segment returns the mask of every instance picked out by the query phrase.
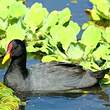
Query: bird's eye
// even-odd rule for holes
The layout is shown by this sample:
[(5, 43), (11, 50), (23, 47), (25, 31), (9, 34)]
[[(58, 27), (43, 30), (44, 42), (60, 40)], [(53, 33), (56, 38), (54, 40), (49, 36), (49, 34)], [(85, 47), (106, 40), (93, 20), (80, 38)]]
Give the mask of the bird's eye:
[(18, 47), (19, 46), (15, 46), (14, 49), (17, 49)]

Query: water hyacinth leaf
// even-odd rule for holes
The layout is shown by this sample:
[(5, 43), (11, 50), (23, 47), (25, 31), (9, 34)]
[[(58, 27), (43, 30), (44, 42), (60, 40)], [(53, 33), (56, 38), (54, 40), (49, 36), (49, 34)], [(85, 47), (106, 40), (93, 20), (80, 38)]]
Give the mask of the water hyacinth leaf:
[(57, 59), (55, 56), (51, 55), (46, 55), (48, 56), (44, 56), (42, 59), (42, 62), (47, 62), (56, 61)]
[(48, 38), (43, 39), (45, 40), (39, 40), (36, 44), (36, 49), (39, 51), (43, 52), (47, 54), (49, 54), (49, 50), (48, 47), (49, 49), (48, 44), (49, 46), (48, 42)]
[(64, 61), (64, 58), (62, 56), (56, 55), (47, 55), (42, 58), (42, 62), (49, 62), (56, 61), (60, 62)]
[(49, 54), (48, 50), (49, 52), (48, 48), (48, 44), (46, 39), (44, 40), (39, 41), (41, 40), (37, 41), (33, 40), (35, 41), (30, 41), (27, 43), (27, 47), (26, 47), (28, 52), (35, 52), (39, 51), (44, 52), (48, 54)]
[(4, 97), (0, 100), (2, 105), (3, 104), (4, 104), (8, 106), (13, 110), (13, 109), (18, 110), (19, 106), (17, 105), (20, 103), (20, 99), (19, 99), (15, 96), (10, 95), (6, 97)]
[(100, 84), (103, 85), (110, 85), (110, 75), (109, 74), (105, 74), (104, 78), (100, 81)]
[(8, 26), (7, 30), (6, 31), (7, 38), (6, 39), (10, 41), (14, 39), (18, 39), (23, 40), (25, 39), (25, 31), (19, 23), (17, 24), (16, 24)]
[(1, 40), (0, 43), (0, 48), (2, 48), (6, 50), (6, 48), (9, 42), (14, 39), (19, 39), (24, 40), (25, 38), (25, 32), (20, 25), (21, 24), (16, 24), (8, 26), (7, 30), (6, 31), (6, 35), (7, 37)]
[(28, 11), (24, 18), (24, 23), (30, 28), (32, 28), (30, 29), (34, 32), (39, 26), (41, 26), (45, 18), (47, 17), (48, 13), (47, 9), (42, 7), (42, 4), (38, 3), (34, 3), (36, 4), (32, 5), (31, 9)]
[(15, 92), (11, 89), (7, 87), (2, 83), (0, 83), (0, 110), (18, 110), (19, 108), (20, 103), (20, 99), (13, 95), (13, 92)]
[(100, 60), (100, 58), (105, 59), (108, 54), (110, 53), (109, 46), (110, 45), (101, 45), (93, 52), (93, 56), (96, 60)]
[(4, 30), (5, 31), (8, 25), (8, 21), (6, 20), (4, 20), (0, 19), (0, 30)]
[(91, 21), (89, 21), (87, 22), (82, 25), (82, 29), (85, 30), (88, 26), (93, 25), (95, 24)]
[(101, 20), (100, 19), (99, 15), (98, 14), (96, 9), (95, 11), (94, 7), (91, 11), (91, 9), (86, 9), (85, 11), (89, 16), (92, 20), (97, 21)]
[(49, 15), (47, 19), (47, 22), (48, 26), (52, 26), (56, 24), (58, 21), (58, 11), (52, 11)]
[(75, 35), (74, 37), (75, 33), (74, 35), (74, 29), (73, 29), (69, 27), (65, 27), (60, 25), (57, 25), (55, 26), (50, 29), (50, 33), (54, 42), (55, 42), (55, 46), (59, 41), (61, 43), (64, 50), (66, 51), (68, 48), (71, 42), (77, 42), (77, 39)]
[(12, 6), (11, 5), (16, 3), (18, 1), (14, 0), (0, 0), (0, 9), (4, 7), (5, 8), (7, 8), (8, 6)]
[(103, 36), (105, 40), (109, 43), (110, 43), (110, 27), (107, 27), (103, 33)]
[(62, 25), (69, 21), (71, 17), (71, 12), (69, 8), (67, 8), (63, 9), (63, 10), (59, 12), (59, 24)]
[(34, 46), (36, 42), (37, 41), (31, 41), (27, 43), (27, 44), (26, 50), (29, 52), (36, 52), (37, 50), (38, 49), (34, 48)]
[(82, 56), (83, 58), (84, 53), (84, 49), (82, 48), (80, 48), (82, 47), (78, 44), (71, 43), (66, 53), (66, 54), (68, 58), (68, 59), (77, 60), (77, 61), (81, 60)]
[(4, 37), (4, 39), (0, 40), (0, 50), (4, 49), (2, 50), (6, 51), (6, 48), (9, 42), (6, 37), (5, 39)]
[(0, 0), (0, 18), (5, 19), (8, 17), (9, 13), (9, 8), (12, 4), (16, 4), (16, 0)]
[(72, 39), (76, 41), (77, 35), (80, 31), (80, 27), (76, 22), (70, 21), (68, 26), (66, 27), (75, 33), (73, 34), (74, 38), (75, 39)]
[(12, 110), (10, 107), (4, 104), (0, 104), (0, 110)]
[(58, 22), (58, 11), (52, 11), (45, 20), (45, 21), (42, 28), (40, 30), (44, 32), (47, 31), (48, 28), (57, 24)]
[(97, 0), (90, 0), (90, 2), (94, 5), (94, 9), (95, 7), (98, 13), (102, 18), (109, 19), (110, 21), (110, 1), (108, 0), (99, 0), (97, 3)]
[(97, 26), (91, 25), (89, 26), (88, 27), (88, 28), (83, 32), (82, 37), (80, 41), (80, 42), (88, 47), (93, 48), (95, 48), (97, 44), (101, 39), (101, 29), (96, 27)]
[(110, 68), (110, 63), (110, 56), (109, 56), (106, 57), (108, 58), (109, 57), (109, 58), (108, 60), (107, 58), (106, 60), (106, 61), (102, 67), (103, 68)]
[(13, 90), (9, 88), (4, 87), (3, 89), (0, 89), (0, 98), (5, 97), (11, 95), (13, 95)]
[(25, 5), (21, 2), (16, 2), (14, 5), (12, 4), (9, 9), (9, 16), (13, 17), (14, 19), (14, 17), (17, 18), (21, 16), (25, 15), (25, 14), (27, 11), (27, 9)]
[(8, 14), (8, 9), (4, 9), (6, 8), (2, 9), (2, 11), (0, 8), (0, 18), (5, 19), (8, 17), (9, 13)]
[(97, 71), (102, 69), (92, 60), (88, 61), (83, 61), (79, 64), (83, 66), (83, 68), (88, 69), (92, 71)]

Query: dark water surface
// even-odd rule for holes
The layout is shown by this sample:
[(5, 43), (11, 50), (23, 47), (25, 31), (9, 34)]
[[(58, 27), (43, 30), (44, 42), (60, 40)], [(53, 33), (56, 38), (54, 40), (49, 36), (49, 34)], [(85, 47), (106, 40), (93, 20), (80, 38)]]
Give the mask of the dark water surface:
[[(87, 90), (85, 90), (89, 92), (89, 94), (80, 94), (76, 93), (66, 94), (58, 96), (59, 95), (47, 96), (41, 96), (27, 97), (26, 106), (25, 105), (25, 110), (110, 110), (110, 87), (101, 89), (100, 87), (95, 87)], [(85, 22), (88, 21), (88, 17), (87, 16), (84, 12), (85, 8), (91, 8), (92, 6), (89, 2), (88, 0), (78, 0), (78, 3), (76, 4), (74, 4), (70, 1), (72, 0), (27, 0), (27, 6), (31, 6), (34, 2), (41, 2), (44, 6), (45, 7), (50, 11), (55, 10), (60, 10), (64, 8), (64, 7), (68, 7), (71, 9), (73, 17), (71, 18), (75, 21), (78, 22), (79, 25), (81, 25)], [(32, 58), (29, 58), (28, 62), (27, 63), (28, 66), (32, 64), (38, 63), (39, 62)], [(0, 81), (2, 81), (3, 80), (3, 76), (5, 71), (4, 69), (0, 69)]]
[[(97, 87), (93, 87), (83, 90), (89, 93), (85, 94), (83, 93), (79, 93), (77, 92), (78, 93), (70, 92), (72, 93), (67, 93), (60, 95), (54, 94), (56, 95), (40, 95), (27, 97), (26, 103), (26, 107), (25, 105), (22, 109), (19, 110), (110, 110), (110, 89), (109, 87), (103, 88), (103, 89), (98, 86)], [(32, 58), (29, 58), (27, 63), (27, 67), (28, 67), (33, 64), (38, 63), (40, 62)], [(3, 76), (5, 72), (5, 69), (0, 69), (0, 81), (3, 81)]]

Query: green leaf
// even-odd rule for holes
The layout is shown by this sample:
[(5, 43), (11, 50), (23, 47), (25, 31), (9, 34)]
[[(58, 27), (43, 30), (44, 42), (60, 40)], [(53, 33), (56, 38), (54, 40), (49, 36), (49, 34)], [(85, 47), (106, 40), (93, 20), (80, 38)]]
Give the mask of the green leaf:
[(76, 41), (78, 39), (76, 39), (78, 34), (80, 31), (80, 27), (76, 22), (72, 21), (70, 21), (68, 26), (66, 27), (69, 29), (72, 31), (73, 31), (73, 36), (74, 36), (73, 40)]
[(6, 20), (4, 20), (0, 19), (0, 30), (4, 30), (5, 31), (8, 25), (8, 21)]
[(108, 45), (101, 45), (93, 52), (93, 56), (96, 60), (100, 60), (100, 58), (105, 59), (106, 57), (110, 52), (109, 48), (110, 46)]
[(109, 74), (105, 74), (104, 78), (100, 81), (100, 84), (103, 85), (110, 85), (110, 75)]
[(85, 11), (89, 16), (92, 20), (97, 21), (101, 20), (100, 19), (100, 16), (98, 15), (97, 10), (93, 8), (94, 9), (86, 9)]
[(91, 48), (95, 48), (97, 44), (101, 39), (101, 29), (96, 27), (97, 26), (91, 25), (83, 32), (83, 34), (80, 41), (82, 43), (88, 47)]
[(9, 13), (9, 8), (12, 4), (16, 4), (16, 0), (0, 0), (0, 18), (5, 19), (8, 17)]
[(102, 69), (92, 60), (88, 61), (83, 61), (79, 64), (83, 66), (83, 68), (93, 71), (97, 71)]
[(6, 31), (6, 35), (7, 35), (6, 39), (10, 41), (14, 39), (18, 39), (23, 40), (25, 39), (25, 31), (19, 23), (17, 24), (16, 24), (8, 26), (8, 27)]
[(26, 6), (21, 2), (16, 2), (14, 5), (12, 4), (9, 9), (9, 16), (13, 17), (14, 19), (14, 17), (17, 18), (26, 14), (27, 10)]
[(3, 110), (12, 110), (10, 107), (4, 104), (0, 104), (0, 109)]
[(50, 29), (50, 33), (54, 42), (55, 42), (55, 44), (56, 46), (59, 41), (62, 45), (65, 51), (67, 50), (71, 42), (77, 42), (77, 40), (76, 35), (78, 31), (76, 33), (73, 27), (76, 27), (74, 25), (70, 24), (70, 25), (66, 27), (59, 25), (54, 26)]
[(109, 43), (110, 43), (110, 27), (107, 27), (103, 33), (103, 36), (105, 40)]
[(18, 110), (20, 102), (20, 99), (13, 95), (13, 92), (15, 92), (11, 89), (5, 86), (4, 84), (0, 83), (0, 110)]
[[(6, 51), (7, 48), (6, 48), (9, 42), (5, 37), (4, 39), (0, 40), (0, 47), (1, 51), (2, 49)], [(3, 52), (4, 52), (4, 51), (3, 50)]]
[(52, 11), (49, 15), (45, 20), (43, 24), (43, 26), (40, 30), (44, 32), (49, 30), (47, 30), (47, 29), (57, 24), (58, 22), (58, 11)]
[(49, 15), (47, 19), (46, 20), (47, 25), (48, 23), (48, 28), (50, 26), (54, 26), (58, 21), (58, 11), (52, 11)]
[(71, 16), (71, 12), (69, 8), (67, 8), (63, 9), (63, 10), (59, 12), (59, 24), (62, 25), (70, 20)]
[(75, 60), (80, 61), (84, 54), (84, 49), (82, 48), (81, 47), (79, 44), (76, 44), (72, 43), (69, 47), (66, 53), (66, 54), (68, 58), (69, 59), (74, 60), (77, 61)]
[(64, 61), (64, 58), (62, 56), (56, 55), (46, 55), (48, 56), (44, 56), (42, 59), (42, 62), (50, 62), (55, 61), (60, 62)]
[(21, 24), (16, 24), (8, 26), (8, 27), (6, 31), (6, 38), (2, 39), (0, 42), (0, 48), (2, 48), (6, 50), (6, 48), (9, 42), (14, 39), (19, 39), (24, 40), (25, 38), (25, 30), (19, 25)]
[(27, 43), (27, 44), (26, 50), (29, 52), (36, 52), (37, 50), (38, 49), (34, 48), (34, 46), (36, 42), (37, 41), (31, 41)]
[(39, 26), (41, 26), (45, 18), (47, 17), (48, 13), (47, 9), (42, 7), (42, 4), (38, 3), (34, 3), (36, 4), (32, 5), (31, 9), (29, 10), (24, 18), (24, 23), (30, 28), (32, 28), (30, 29), (34, 32)]
[(89, 1), (93, 4), (94, 8), (95, 9), (96, 9), (98, 14), (103, 18), (108, 19), (110, 20), (110, 0), (99, 0), (97, 3), (97, 0), (91, 0)]

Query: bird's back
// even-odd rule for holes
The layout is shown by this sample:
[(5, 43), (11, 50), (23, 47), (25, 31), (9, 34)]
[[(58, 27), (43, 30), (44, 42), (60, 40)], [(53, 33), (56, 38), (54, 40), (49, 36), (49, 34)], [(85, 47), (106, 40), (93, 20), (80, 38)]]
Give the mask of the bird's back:
[(31, 90), (34, 91), (42, 91), (40, 92), (45, 91), (55, 91), (71, 89), (76, 88), (82, 88), (89, 87), (93, 85), (97, 82), (97, 79), (95, 77), (91, 76), (92, 72), (91, 71), (87, 71), (83, 70), (84, 69), (80, 66), (72, 64), (58, 63), (60, 64), (56, 63), (40, 63), (42, 64), (37, 64), (32, 66), (29, 71), (29, 75), (28, 80), (27, 82), (31, 84), (30, 85), (28, 88), (29, 90), (29, 87), (31, 92)]

